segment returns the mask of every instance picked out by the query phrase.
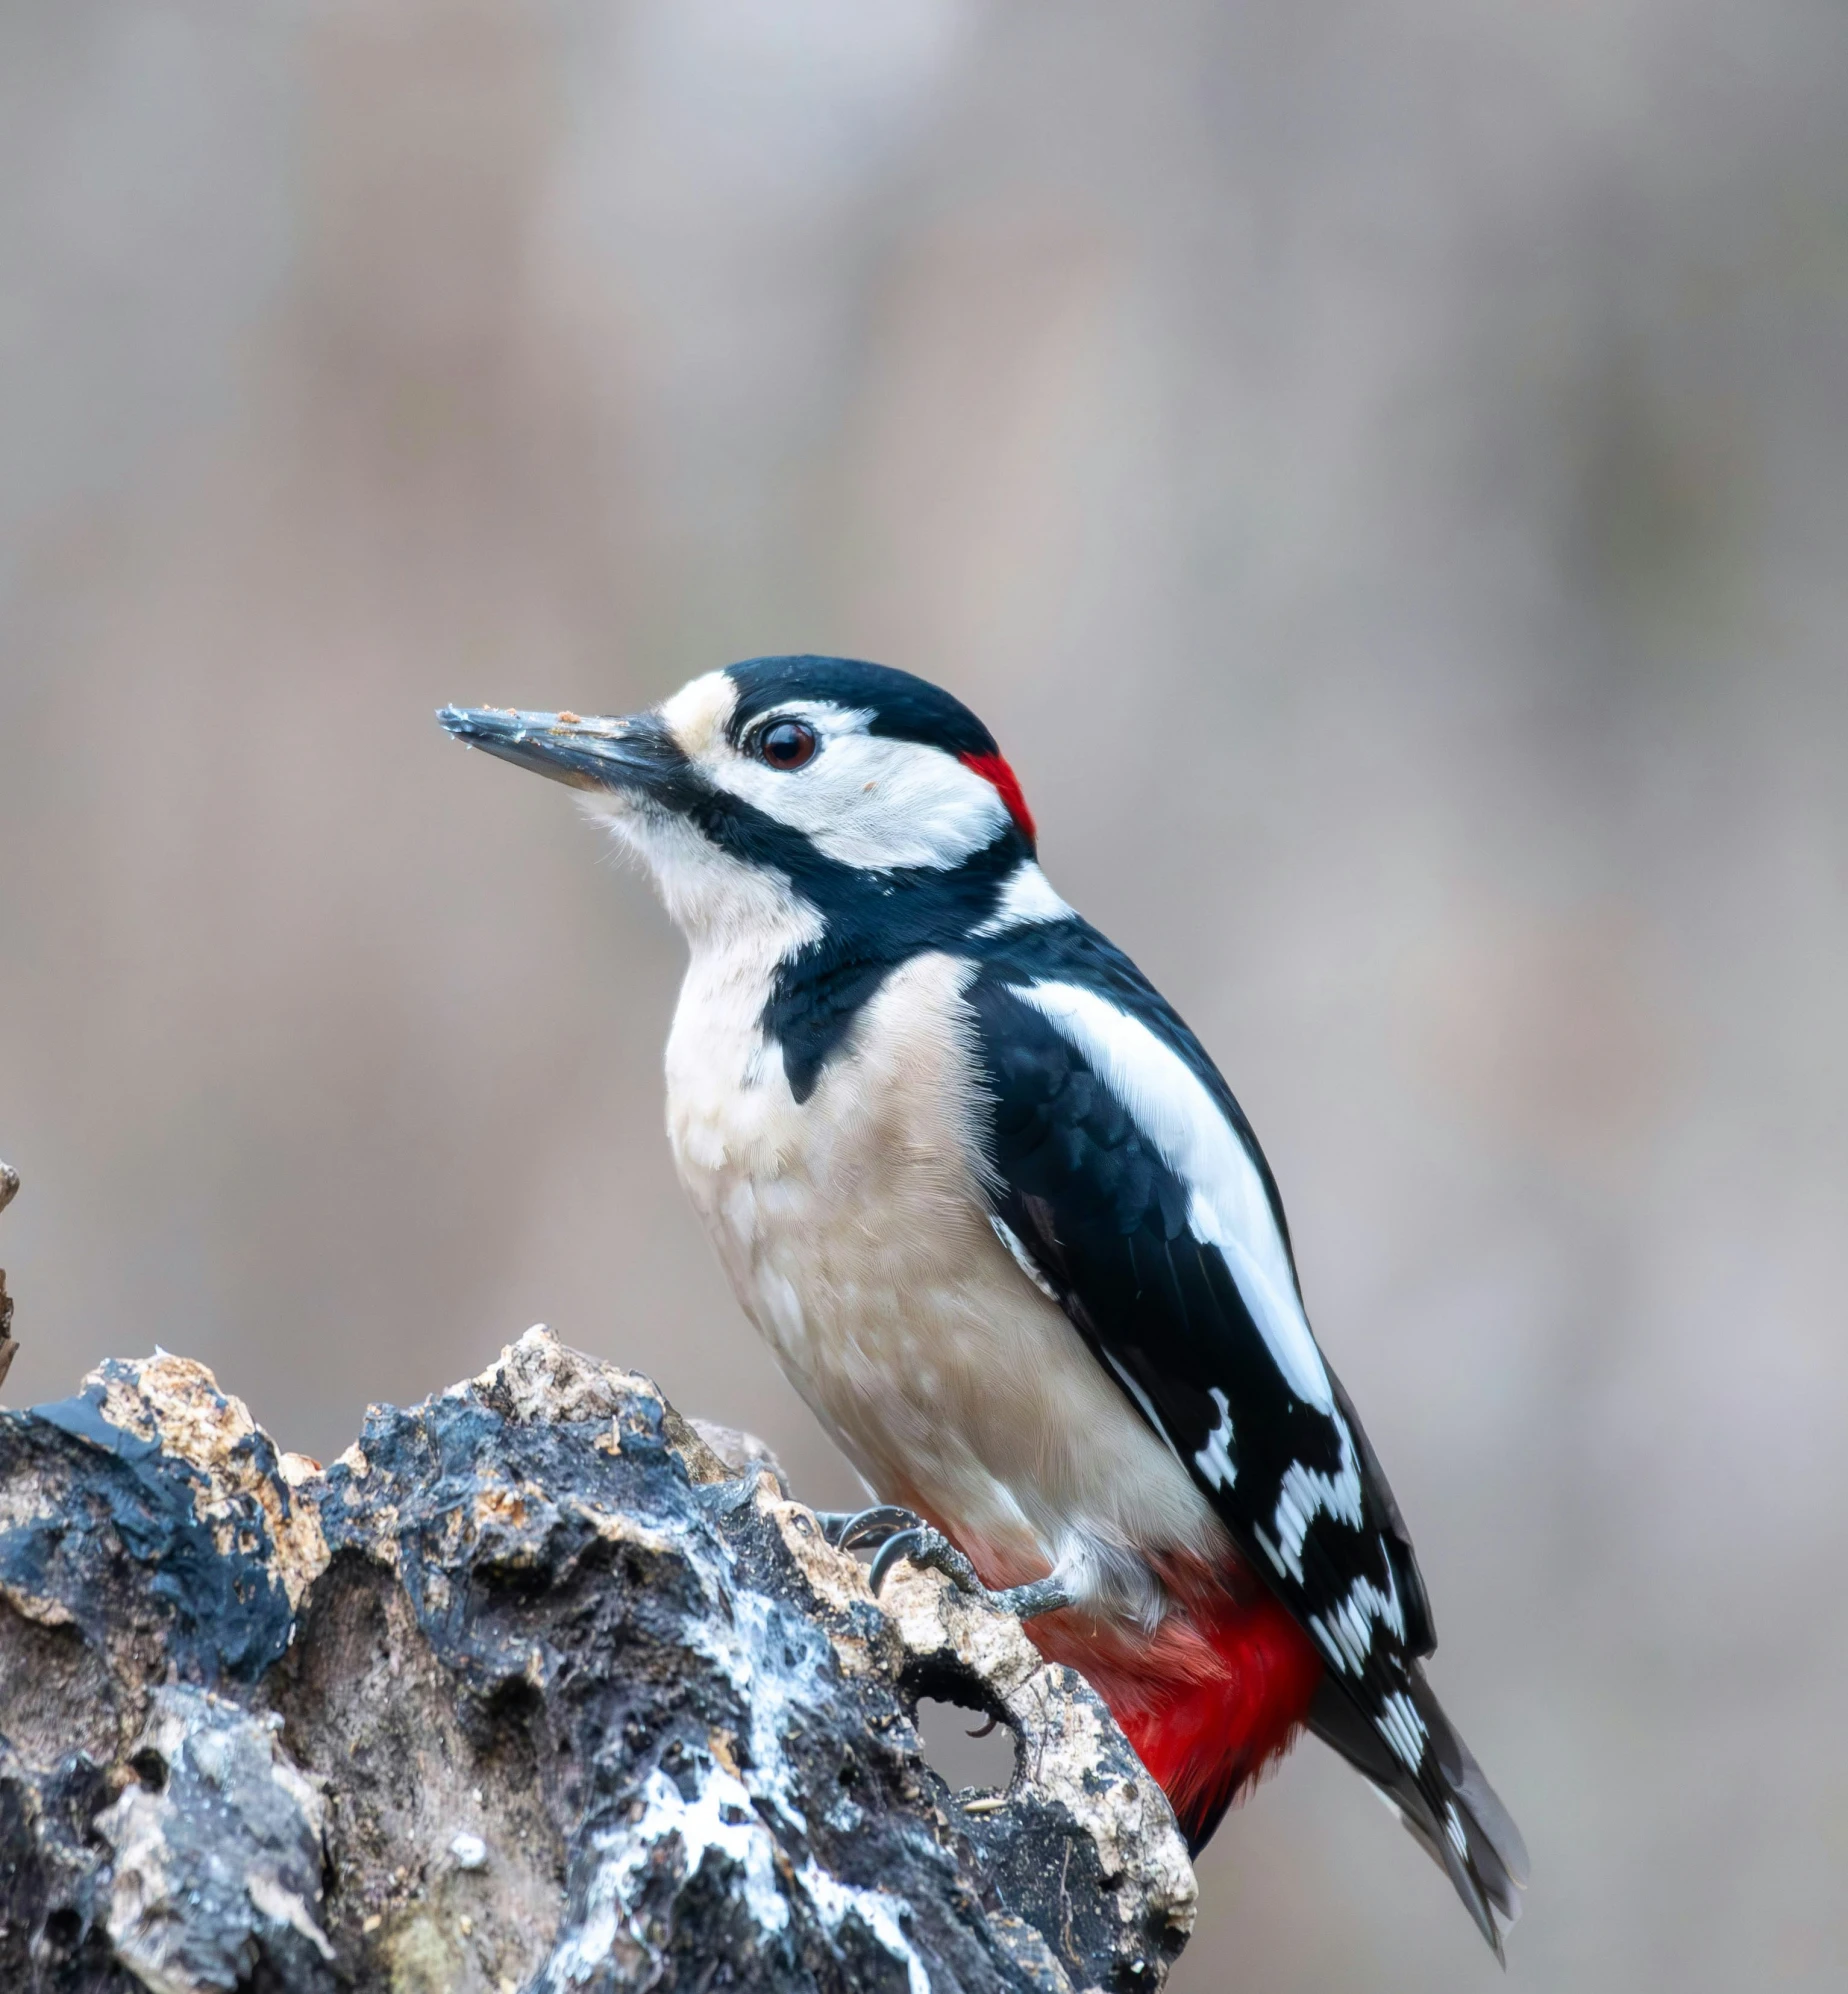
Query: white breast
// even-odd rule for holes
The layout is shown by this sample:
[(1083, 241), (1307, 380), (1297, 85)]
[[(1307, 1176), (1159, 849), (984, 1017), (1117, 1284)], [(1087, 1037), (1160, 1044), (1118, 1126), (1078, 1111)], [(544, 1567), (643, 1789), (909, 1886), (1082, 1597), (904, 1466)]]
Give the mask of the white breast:
[(996, 1235), (980, 1192), (971, 1015), (961, 995), (971, 967), (945, 955), (921, 955), (893, 973), (857, 1019), (848, 1047), (830, 1059), (810, 1100), (799, 1106), (757, 1025), (774, 962), (697, 949), (668, 1042), (669, 1131), (682, 1179), (711, 1232), (743, 1307), (773, 1348), (787, 1375), (881, 1497), (923, 1507), (1027, 1576), (1057, 1566), (1102, 1605), (1150, 1611), (1146, 1553), (1224, 1554), (1224, 1534), (1192, 1482)]

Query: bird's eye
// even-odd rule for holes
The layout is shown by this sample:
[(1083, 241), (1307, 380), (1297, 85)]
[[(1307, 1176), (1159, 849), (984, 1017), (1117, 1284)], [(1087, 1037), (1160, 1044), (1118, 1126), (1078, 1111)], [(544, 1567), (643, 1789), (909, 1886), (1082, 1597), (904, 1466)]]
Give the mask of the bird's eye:
[(769, 725), (758, 737), (755, 745), (759, 758), (773, 768), (783, 771), (791, 771), (801, 767), (813, 757), (818, 744), (815, 730), (800, 721), (786, 720)]

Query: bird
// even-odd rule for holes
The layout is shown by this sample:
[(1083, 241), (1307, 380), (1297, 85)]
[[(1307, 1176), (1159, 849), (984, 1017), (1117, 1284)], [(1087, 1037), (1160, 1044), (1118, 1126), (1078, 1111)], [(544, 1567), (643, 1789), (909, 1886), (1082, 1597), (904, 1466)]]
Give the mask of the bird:
[(800, 654), (757, 658), (702, 674), (656, 708), (627, 717), (447, 705), (437, 718), (457, 740), (569, 785), (648, 874), (689, 951), (665, 1052), (668, 1130), (676, 1167), (748, 1318), (873, 1495), (869, 1507), (823, 1518), (838, 1545), (872, 1549), (875, 1592), (898, 1559), (931, 1568), (1017, 1617), (1041, 1654), (1089, 1680), (1170, 1802), (1192, 1855), (1306, 1728), (1359, 1770), (1446, 1874), (1499, 1959), (1529, 1873), (1520, 1833), (1434, 1696), (1423, 1667), (1437, 1642), (1408, 1528), (1350, 1398), (1311, 1333), (1279, 1188), (1243, 1110), (1203, 1045), (1143, 973), (1056, 892), (1039, 862), (1035, 818), (993, 735), (960, 699), (912, 673), (863, 661)]

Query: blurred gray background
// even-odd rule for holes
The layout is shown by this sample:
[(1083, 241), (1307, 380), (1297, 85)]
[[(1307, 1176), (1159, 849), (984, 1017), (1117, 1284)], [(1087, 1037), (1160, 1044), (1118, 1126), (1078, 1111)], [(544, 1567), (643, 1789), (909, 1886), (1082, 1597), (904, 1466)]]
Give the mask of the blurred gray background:
[[(622, 711), (734, 656), (801, 647), (874, 657), (947, 681), (990, 721), (1023, 777), (1055, 882), (1143, 962), (1219, 1055), (1265, 1140), (1289, 1200), (1312, 1316), (1364, 1411), (1417, 1535), (1444, 1637), (1435, 1680), (1528, 1832), (1537, 1873), (1510, 1983), (1568, 1991), (1848, 1985), (1848, 782), (1848, 18), (1833, 0), (1248, 0), (1103, 6), (1089, 0), (11, 1), (0, 22), (0, 1141), (26, 1182), (0, 1233), (24, 1344), (9, 1399), (62, 1396), (97, 1357), (165, 1344), (208, 1361), (287, 1445), (337, 1452), (372, 1399), (421, 1397), (533, 1322), (654, 1374), (683, 1407), (765, 1433), (813, 1500), (848, 1498), (849, 1476), (753, 1342), (674, 1183), (662, 1131), (660, 1055), (680, 960), (662, 917), (555, 788), (456, 749), (430, 717), (443, 699)], [(1496, 1981), (1449, 1889), (1354, 1780), (1311, 1744), (1224, 1829), (1202, 1864), (1203, 1918), (1177, 1990), (1452, 1990)]]

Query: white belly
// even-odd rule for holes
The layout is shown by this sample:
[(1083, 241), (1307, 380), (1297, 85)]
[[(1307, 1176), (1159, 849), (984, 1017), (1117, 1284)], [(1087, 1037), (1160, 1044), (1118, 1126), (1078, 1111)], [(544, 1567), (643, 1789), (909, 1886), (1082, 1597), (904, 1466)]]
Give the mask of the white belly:
[(669, 1131), (681, 1177), (712, 1234), (741, 1303), (802, 1395), (881, 1497), (921, 1507), (1023, 1576), (1057, 1567), (1100, 1605), (1149, 1612), (1148, 1554), (1173, 1551), (1220, 1557), (1227, 1543), (1210, 1509), (1169, 1450), (1143, 1423), (1055, 1305), (1037, 1290), (995, 1235), (975, 1178), (976, 1105), (968, 1094), (970, 1017), (960, 995), (969, 965), (931, 954), (896, 970), (857, 1019), (850, 1048), (831, 1057), (811, 1098), (799, 1106), (757, 1028), (765, 980), (695, 958), (668, 1046)]

